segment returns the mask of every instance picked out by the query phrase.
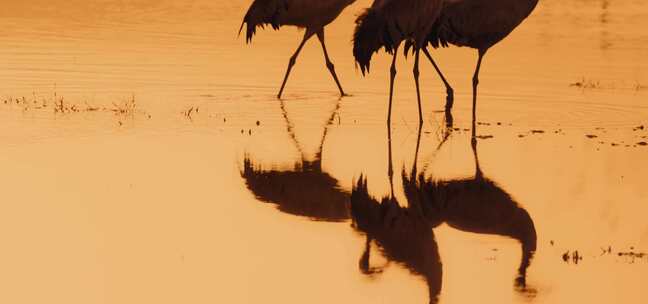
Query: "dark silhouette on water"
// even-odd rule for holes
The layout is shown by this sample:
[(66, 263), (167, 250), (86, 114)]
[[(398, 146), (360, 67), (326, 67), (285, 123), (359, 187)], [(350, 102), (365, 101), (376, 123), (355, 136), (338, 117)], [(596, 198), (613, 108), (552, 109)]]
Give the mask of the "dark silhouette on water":
[(473, 138), (471, 142), (476, 169), (474, 177), (462, 179), (444, 180), (436, 180), (424, 177), (424, 172), (418, 173), (416, 163), (417, 156), (415, 156), (415, 163), (409, 175), (403, 170), (403, 187), (408, 201), (422, 201), (422, 212), (433, 228), (445, 223), (456, 229), (473, 233), (498, 235), (512, 238), (521, 243), (522, 256), (515, 281), (518, 288), (526, 292), (526, 273), (536, 250), (537, 242), (537, 237), (534, 223), (528, 212), (523, 208), (503, 189), (493, 181), (484, 176), (480, 166), (477, 151), (477, 141)]
[[(437, 245), (431, 227), (422, 215), (409, 215), (406, 210), (401, 208), (393, 198), (386, 198), (382, 204), (369, 197), (365, 179), (361, 178), (351, 194), (341, 189), (334, 178), (322, 170), (321, 165), (322, 149), (328, 129), (338, 109), (330, 116), (322, 138), (319, 151), (313, 161), (304, 159), (291, 169), (279, 170), (262, 170), (247, 156), (244, 162), (244, 168), (241, 173), (249, 189), (259, 200), (277, 205), (280, 211), (290, 214), (307, 217), (316, 221), (343, 221), (350, 218), (350, 209), (353, 215), (355, 229), (367, 234), (366, 249), (360, 259), (360, 268), (363, 273), (372, 274), (383, 271), (381, 267), (370, 267), (369, 244), (375, 239), (387, 259), (402, 264), (415, 274), (423, 276), (428, 283), (432, 303), (435, 303), (441, 288), (441, 268)], [(294, 135), (293, 128), (282, 104), (282, 108), (288, 131), (298, 149), (302, 150)], [(390, 155), (389, 175), (393, 176), (390, 145)], [(385, 218), (380, 217), (380, 212), (385, 212)], [(355, 206), (350, 206), (350, 199), (354, 201)], [(385, 228), (381, 229), (382, 224)]]
[(340, 188), (336, 179), (322, 169), (322, 163), (321, 159), (325, 140), (330, 126), (340, 106), (339, 102), (328, 120), (321, 139), (319, 149), (315, 156), (314, 160), (307, 160), (301, 147), (294, 134), (292, 125), (289, 120), (282, 101), (281, 106), (289, 135), (302, 155), (302, 161), (294, 164), (293, 168), (285, 169), (273, 169), (265, 170), (246, 156), (241, 174), (245, 181), (248, 188), (259, 200), (277, 205), (278, 209), (286, 213), (307, 217), (316, 221), (330, 221), (334, 222), (347, 220), (349, 216), (348, 204), (349, 200), (349, 194)]
[(380, 267), (370, 267), (370, 260), (371, 242), (375, 241), (383, 255), (389, 260), (394, 261), (404, 266), (411, 272), (424, 278), (428, 287), (429, 303), (437, 303), (442, 284), (442, 266), (436, 240), (431, 226), (421, 211), (423, 210), (422, 201), (413, 199), (408, 201), (407, 207), (401, 207), (393, 194), (391, 147), (391, 132), (389, 132), (389, 170), (388, 174), (392, 187), (390, 196), (383, 198), (380, 202), (369, 195), (367, 187), (367, 180), (361, 176), (353, 188), (351, 196), (351, 212), (354, 228), (366, 234), (365, 250), (359, 261), (360, 270), (364, 273), (370, 275), (382, 271)]
[[(478, 59), (473, 78), (473, 123), (476, 119), (476, 110), (477, 88), (479, 81), (479, 74), (483, 57), (490, 48), (505, 38), (520, 24), (528, 17), (537, 5), (538, 0), (446, 0), (440, 14), (426, 40), (435, 48), (447, 47), (451, 44), (456, 46), (473, 48), (478, 50)], [(451, 111), (453, 104), (453, 90), (439, 68), (430, 55), (424, 47), (424, 53), (432, 63), (445, 85), (448, 93), (446, 105), (446, 111)]]
[(281, 99), (287, 81), (293, 67), (304, 45), (313, 35), (317, 35), (322, 47), (326, 61), (326, 65), (332, 76), (340, 92), (341, 96), (346, 96), (335, 71), (334, 65), (330, 59), (325, 44), (324, 27), (336, 19), (343, 10), (356, 0), (254, 0), (247, 12), (243, 20), (239, 33), (243, 30), (243, 28), (247, 23), (246, 38), (246, 42), (249, 43), (256, 32), (257, 26), (262, 28), (267, 25), (271, 25), (273, 29), (277, 30), (282, 26), (294, 26), (305, 29), (305, 33), (302, 41), (297, 49), (290, 59), (288, 67), (277, 98)]
[(288, 133), (302, 155), (302, 160), (289, 169), (278, 169), (264, 170), (247, 156), (241, 174), (251, 192), (261, 201), (274, 204), (284, 213), (307, 217), (315, 221), (341, 222), (352, 218), (352, 228), (366, 235), (365, 249), (359, 260), (359, 268), (362, 273), (370, 275), (381, 273), (386, 266), (371, 266), (371, 245), (376, 244), (387, 260), (403, 266), (415, 275), (422, 277), (427, 283), (430, 303), (437, 303), (442, 285), (442, 265), (433, 229), (444, 222), (455, 229), (474, 233), (499, 235), (513, 238), (521, 243), (522, 257), (515, 280), (517, 289), (522, 292), (531, 291), (526, 286), (526, 273), (535, 252), (537, 239), (534, 224), (527, 211), (517, 204), (507, 192), (482, 174), (477, 152), (477, 143), (473, 138), (472, 145), (476, 170), (473, 178), (445, 180), (434, 180), (424, 176), (425, 168), (419, 173), (417, 166), (422, 131), (419, 127), (414, 163), (410, 172), (402, 171), (403, 187), (408, 204), (403, 208), (394, 196), (391, 132), (388, 128), (388, 176), (390, 184), (390, 195), (379, 200), (369, 196), (366, 178), (362, 176), (353, 186), (351, 194), (342, 189), (336, 179), (322, 169), (321, 159), (326, 135), (339, 107), (333, 111), (324, 129), (318, 152), (313, 160), (307, 160), (293, 132), (293, 127), (281, 102)]
[(404, 41), (414, 47), (415, 59), (413, 72), (416, 85), (419, 116), (419, 125), (423, 123), (419, 82), (419, 51), (424, 48), (427, 42), (426, 38), (439, 14), (442, 6), (442, 0), (375, 0), (372, 6), (358, 17), (354, 37), (354, 45), (353, 52), (355, 59), (363, 74), (369, 71), (372, 54), (384, 47), (387, 52), (393, 55), (390, 71), (390, 86), (389, 105), (387, 123), (391, 124), (391, 111), (393, 96), (394, 81), (396, 74), (396, 57), (399, 46)]

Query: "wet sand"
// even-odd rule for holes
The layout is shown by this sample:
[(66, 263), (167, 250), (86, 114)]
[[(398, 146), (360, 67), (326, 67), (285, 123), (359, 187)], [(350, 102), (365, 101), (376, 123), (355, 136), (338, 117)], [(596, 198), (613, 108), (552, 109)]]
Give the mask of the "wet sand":
[[(441, 303), (645, 303), (648, 299), (642, 283), (648, 279), (648, 257), (630, 254), (648, 252), (647, 203), (648, 143), (648, 72), (647, 5), (633, 1), (568, 1), (542, 0), (530, 18), (486, 57), (481, 75), (476, 153), (488, 193), (505, 194), (507, 204), (471, 205), (463, 198), (434, 222), (426, 212), (417, 217), (415, 196), (407, 196), (408, 174), (416, 163), (419, 174), (448, 188), (476, 180), (476, 163), (470, 141), (470, 81), (475, 56), (472, 50), (452, 48), (433, 52), (455, 89), (455, 128), (447, 141), (438, 149), (443, 138), (445, 89), (429, 64), (421, 65), (425, 121), (419, 142), (411, 60), (400, 59), (391, 136), (394, 202), (389, 211), (398, 227), (388, 231), (373, 224), (376, 204), (391, 193), (388, 171), (390, 155), (386, 121), (389, 57), (378, 54), (366, 79), (354, 67), (350, 49), (353, 18), (369, 1), (355, 3), (328, 29), (327, 44), (344, 88), (354, 96), (339, 100), (317, 42), (306, 45), (286, 89), (285, 102), (274, 99), (290, 55), (302, 36), (294, 29), (261, 32), (250, 47), (235, 35), (248, 1), (220, 2), (198, 0), (180, 4), (172, 1), (26, 1), (8, 4), (0, 14), (0, 169), (0, 238), (4, 244), (0, 256), (0, 303), (142, 303), (285, 302), (426, 303), (435, 295)], [(526, 271), (525, 285), (515, 284), (525, 252), (523, 238), (484, 220), (493, 209), (504, 214), (527, 214), (514, 231), (536, 231), (535, 252)], [(352, 200), (352, 194), (365, 193), (357, 182), (366, 179), (367, 200)], [(131, 112), (114, 113), (132, 99), (137, 103)], [(61, 98), (69, 111), (54, 111)]]

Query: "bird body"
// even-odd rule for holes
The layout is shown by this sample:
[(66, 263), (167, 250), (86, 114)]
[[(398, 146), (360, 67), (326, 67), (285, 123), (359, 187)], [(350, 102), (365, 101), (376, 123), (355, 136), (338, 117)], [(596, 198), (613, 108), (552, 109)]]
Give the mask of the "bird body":
[(533, 10), (537, 4), (538, 0), (447, 0), (429, 36), (429, 41), (435, 48), (441, 46), (446, 47), (450, 44), (480, 49), (491, 47), (509, 35)]
[(304, 45), (312, 36), (316, 35), (321, 43), (325, 58), (327, 68), (333, 77), (340, 92), (341, 96), (346, 96), (335, 71), (333, 63), (330, 59), (325, 45), (324, 34), (324, 27), (336, 19), (344, 9), (356, 0), (255, 0), (251, 5), (243, 19), (239, 32), (239, 35), (247, 23), (246, 36), (246, 42), (250, 43), (258, 28), (264, 28), (267, 24), (277, 31), (280, 27), (288, 25), (306, 29), (303, 39), (295, 52), (289, 61), (288, 68), (279, 92), (277, 96), (280, 99), (291, 71)]
[(356, 0), (255, 0), (250, 7), (244, 18), (242, 26), (247, 24), (247, 31), (246, 38), (249, 43), (256, 32), (256, 28), (271, 25), (274, 29), (278, 29), (282, 26), (295, 26), (301, 28), (309, 28), (324, 27), (336, 19), (346, 7), (353, 3)]
[(311, 0), (290, 0), (289, 8), (290, 8), (284, 18), (285, 24), (301, 27), (317, 26), (324, 27), (336, 19), (346, 7), (352, 4), (356, 0), (329, 0), (325, 1)]

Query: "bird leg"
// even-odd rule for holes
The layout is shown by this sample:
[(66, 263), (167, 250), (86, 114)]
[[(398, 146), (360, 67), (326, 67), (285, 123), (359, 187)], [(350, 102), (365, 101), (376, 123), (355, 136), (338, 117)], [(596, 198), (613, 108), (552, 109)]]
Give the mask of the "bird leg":
[(291, 57), (289, 61), (289, 63), (283, 82), (279, 92), (277, 96), (278, 99), (281, 99), (284, 89), (291, 71), (296, 62), (297, 58), (306, 42), (314, 35), (313, 31), (307, 29), (306, 31), (303, 39), (299, 46), (295, 52)]
[(394, 82), (396, 74), (397, 74), (396, 67), (396, 60), (398, 52), (399, 45), (394, 46), (393, 54), (393, 58), (390, 70), (390, 94), (389, 98), (388, 115), (387, 123), (389, 127), (391, 124), (391, 113), (393, 97)]
[(471, 146), (474, 158), (475, 164), (475, 179), (478, 180), (483, 178), (483, 174), (480, 165), (477, 150), (477, 141), (476, 137), (473, 136), (471, 139)]
[(322, 46), (326, 62), (326, 65), (337, 85), (341, 95), (341, 97), (348, 96), (344, 91), (336, 74), (335, 70), (334, 65), (330, 59), (326, 48), (325, 43), (324, 29), (322, 28), (317, 32), (317, 36)]
[(432, 64), (438, 74), (445, 85), (447, 92), (446, 104), (445, 106), (446, 112), (448, 112), (452, 109), (453, 105), (454, 97), (454, 91), (446, 79), (438, 66), (433, 59), (429, 52), (426, 48), (423, 48), (423, 51), (426, 56)]
[(417, 48), (415, 52), (415, 62), (413, 71), (416, 87), (417, 98), (419, 115), (419, 129), (423, 124), (423, 118), (421, 102), (420, 86), (419, 81), (420, 72), (419, 69), (419, 61), (420, 49)]
[(392, 144), (391, 129), (391, 125), (388, 125), (388, 175), (390, 186), (390, 199), (394, 199), (394, 191), (393, 176), (394, 174), (392, 156)]
[(481, 49), (478, 51), (478, 55), (479, 55), (477, 64), (473, 78), (473, 96), (472, 119), (472, 138), (474, 139), (476, 136), (476, 111), (477, 93), (477, 89), (479, 82), (479, 74), (482, 61), (483, 58), (486, 52), (486, 50)]

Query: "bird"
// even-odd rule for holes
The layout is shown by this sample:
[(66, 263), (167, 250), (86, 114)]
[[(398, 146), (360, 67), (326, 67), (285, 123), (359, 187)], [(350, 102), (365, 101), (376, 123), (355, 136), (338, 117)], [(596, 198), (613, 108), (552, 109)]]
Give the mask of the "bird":
[(320, 42), (324, 53), (326, 65), (336, 84), (342, 97), (347, 95), (344, 91), (336, 74), (334, 65), (330, 59), (325, 44), (325, 39), (324, 28), (338, 17), (345, 8), (355, 2), (355, 0), (255, 0), (249, 8), (244, 18), (239, 31), (239, 36), (246, 24), (246, 43), (251, 43), (253, 37), (256, 33), (257, 28), (264, 28), (267, 24), (276, 30), (283, 26), (295, 26), (301, 29), (305, 29), (304, 37), (295, 52), (290, 58), (287, 70), (277, 98), (281, 99), (283, 92), (292, 69), (302, 49), (308, 40), (316, 34)]
[(396, 60), (398, 49), (402, 42), (408, 42), (414, 47), (415, 59), (413, 73), (416, 85), (419, 116), (419, 126), (423, 123), (419, 82), (419, 52), (427, 44), (427, 37), (440, 13), (443, 0), (375, 0), (370, 8), (366, 9), (357, 19), (355, 28), (353, 54), (364, 76), (370, 69), (370, 62), (373, 54), (383, 48), (389, 53), (393, 55), (390, 71), (390, 87), (387, 123), (390, 126), (394, 81), (396, 74)]
[(450, 85), (426, 48), (429, 44), (434, 48), (454, 46), (474, 48), (478, 51), (478, 58), (472, 81), (473, 99), (472, 115), (473, 119), (473, 130), (476, 117), (477, 88), (479, 81), (479, 74), (483, 58), (489, 49), (504, 39), (530, 15), (537, 5), (538, 0), (445, 0), (440, 14), (428, 35), (426, 46), (423, 51), (426, 56), (432, 64), (446, 87), (447, 93), (446, 112), (450, 112), (453, 106), (454, 92)]

